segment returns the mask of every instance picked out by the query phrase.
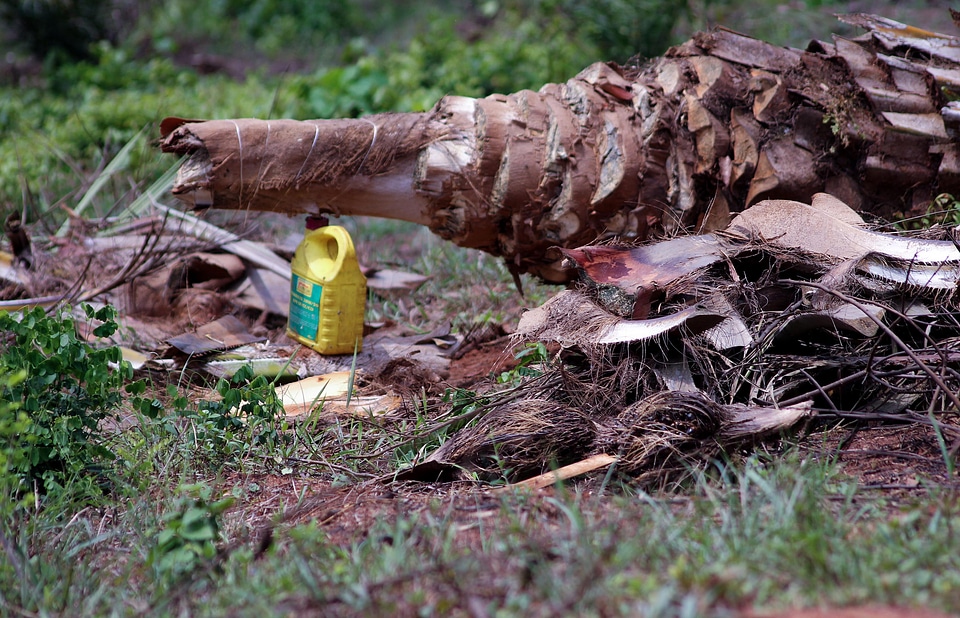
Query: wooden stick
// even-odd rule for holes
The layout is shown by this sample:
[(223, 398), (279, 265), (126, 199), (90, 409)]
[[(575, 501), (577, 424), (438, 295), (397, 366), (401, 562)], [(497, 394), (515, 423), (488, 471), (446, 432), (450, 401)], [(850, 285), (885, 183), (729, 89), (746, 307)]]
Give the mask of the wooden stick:
[(534, 477), (516, 483), (493, 489), (491, 493), (497, 494), (519, 489), (537, 490), (550, 486), (558, 482), (609, 466), (617, 461), (617, 457), (607, 454), (597, 454), (580, 461)]

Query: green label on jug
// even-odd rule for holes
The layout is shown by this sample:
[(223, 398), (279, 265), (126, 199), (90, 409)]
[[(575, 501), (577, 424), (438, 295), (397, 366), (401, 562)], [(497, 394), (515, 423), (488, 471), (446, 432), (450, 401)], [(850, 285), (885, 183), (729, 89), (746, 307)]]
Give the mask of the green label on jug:
[(291, 285), (291, 299), (289, 311), (289, 327), (293, 332), (302, 337), (316, 341), (318, 334), (320, 315), (320, 302), (322, 291), (322, 286), (301, 277), (293, 273)]

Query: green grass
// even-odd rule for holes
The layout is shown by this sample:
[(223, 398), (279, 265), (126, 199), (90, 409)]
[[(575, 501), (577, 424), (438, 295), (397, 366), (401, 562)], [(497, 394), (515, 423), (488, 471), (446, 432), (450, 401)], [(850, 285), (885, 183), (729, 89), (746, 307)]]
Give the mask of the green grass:
[[(0, 612), (81, 615), (282, 615), (302, 611), (339, 615), (466, 615), (474, 605), (496, 616), (723, 616), (745, 607), (766, 608), (876, 603), (927, 606), (947, 610), (960, 604), (956, 495), (931, 490), (915, 503), (896, 506), (860, 491), (829, 465), (789, 456), (772, 464), (753, 458), (736, 465), (720, 465), (712, 478), (701, 478), (685, 491), (662, 496), (639, 493), (628, 486), (589, 495), (570, 488), (544, 500), (512, 495), (498, 500), (440, 489), (417, 510), (381, 517), (370, 529), (331, 537), (315, 520), (278, 528), (268, 551), (256, 558), (258, 538), (250, 533), (241, 505), (253, 495), (214, 478), (170, 493), (171, 476), (156, 478), (147, 489), (131, 486), (122, 507), (72, 511), (68, 496), (39, 513), (23, 513), (8, 541), (19, 557), (0, 569)], [(156, 560), (171, 521), (185, 521), (191, 508), (200, 524), (196, 538), (181, 532), (181, 547), (195, 545), (198, 552), (171, 567)], [(210, 497), (230, 495), (234, 507), (222, 514)], [(218, 553), (207, 543), (212, 537), (229, 550)]]

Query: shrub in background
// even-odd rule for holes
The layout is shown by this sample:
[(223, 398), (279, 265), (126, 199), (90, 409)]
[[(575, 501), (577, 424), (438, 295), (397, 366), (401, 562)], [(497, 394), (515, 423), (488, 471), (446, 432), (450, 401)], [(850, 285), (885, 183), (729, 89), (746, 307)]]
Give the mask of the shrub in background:
[(123, 0), (0, 0), (0, 23), (6, 24), (6, 36), (40, 59), (52, 60), (55, 64), (89, 59), (93, 57), (92, 47), (96, 42), (107, 41), (117, 45), (135, 19), (137, 3)]

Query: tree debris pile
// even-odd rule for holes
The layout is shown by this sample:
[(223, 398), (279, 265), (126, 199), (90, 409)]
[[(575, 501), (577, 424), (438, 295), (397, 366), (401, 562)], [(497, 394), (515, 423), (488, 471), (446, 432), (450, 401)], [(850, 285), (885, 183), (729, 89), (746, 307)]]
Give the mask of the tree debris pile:
[(87, 302), (105, 302), (115, 306), (138, 334), (138, 345), (149, 347), (189, 326), (201, 326), (231, 310), (246, 311), (265, 322), (268, 315), (285, 319), (289, 295), (290, 264), (266, 245), (248, 240), (185, 213), (154, 203), (144, 208), (145, 213), (111, 220), (74, 220), (64, 234), (30, 240), (23, 228), (18, 230), (31, 249), (29, 264), (19, 256), (17, 243), (11, 242), (14, 253), (0, 252), (0, 309), (14, 310), (35, 305), (50, 307)]
[(192, 206), (293, 212), (371, 215), (413, 221), (458, 244), (503, 256), (514, 273), (529, 272), (550, 281), (566, 281), (570, 271), (563, 269), (552, 246), (572, 248), (611, 238), (642, 241), (652, 233), (723, 230), (733, 214), (767, 198), (809, 201), (816, 192), (829, 191), (859, 211), (886, 217), (921, 215), (938, 193), (960, 193), (960, 106), (960, 42), (954, 37), (928, 32), (876, 16), (857, 14), (841, 18), (868, 31), (859, 38), (811, 42), (806, 50), (782, 48), (724, 29), (702, 34), (644, 66), (626, 68), (597, 62), (563, 84), (479, 99), (447, 95), (429, 112), (379, 115), (355, 120), (220, 120), (203, 122), (170, 118), (162, 124), (162, 150), (189, 157), (180, 170), (173, 192)]
[(642, 481), (661, 482), (708, 461), (722, 451), (784, 431), (801, 421), (845, 418), (934, 424), (951, 445), (960, 445), (960, 351), (960, 313), (954, 293), (960, 281), (960, 248), (957, 228), (939, 227), (919, 233), (884, 233), (869, 229), (854, 211), (830, 195), (818, 194), (810, 205), (782, 200), (765, 201), (737, 216), (726, 230), (708, 235), (682, 237), (634, 247), (592, 246), (566, 252), (569, 266), (578, 270), (581, 284), (523, 315), (516, 334), (520, 339), (560, 344), (556, 362), (530, 387), (525, 399), (496, 407), (475, 426), (459, 431), (421, 464), (400, 477), (420, 479), (462, 475), (515, 480), (599, 454), (613, 455), (620, 471)]

